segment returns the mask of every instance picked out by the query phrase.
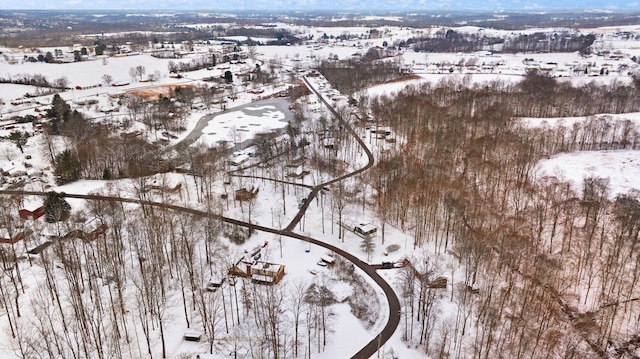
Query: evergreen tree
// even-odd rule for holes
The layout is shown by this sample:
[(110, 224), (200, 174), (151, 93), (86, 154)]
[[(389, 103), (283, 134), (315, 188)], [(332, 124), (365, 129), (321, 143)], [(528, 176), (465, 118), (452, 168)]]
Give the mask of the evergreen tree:
[(52, 192), (48, 192), (43, 204), (45, 208), (44, 210), (45, 216), (45, 220), (50, 223), (66, 220), (70, 215), (71, 207), (61, 194), (53, 191)]
[(55, 134), (59, 134), (59, 124), (66, 121), (70, 117), (71, 113), (71, 109), (69, 105), (61, 98), (59, 94), (56, 94), (53, 96), (51, 108), (47, 110), (46, 116), (50, 121), (51, 131)]
[(79, 179), (81, 172), (81, 166), (78, 158), (76, 154), (67, 149), (55, 157), (55, 174), (57, 177), (57, 184), (63, 184), (68, 183)]
[(110, 180), (112, 177), (111, 172), (108, 167), (107, 169), (106, 166), (103, 170), (102, 180)]
[(363, 238), (362, 242), (360, 244), (360, 248), (367, 253), (367, 261), (371, 261), (371, 255), (375, 248), (375, 243), (373, 239), (374, 238)]
[(233, 77), (232, 72), (227, 70), (224, 74), (224, 77), (227, 83), (229, 83), (233, 82)]
[(12, 131), (9, 136), (9, 140), (13, 142), (19, 149), (23, 154), (24, 152), (23, 147), (25, 146), (27, 142), (30, 135), (28, 132), (16, 131)]

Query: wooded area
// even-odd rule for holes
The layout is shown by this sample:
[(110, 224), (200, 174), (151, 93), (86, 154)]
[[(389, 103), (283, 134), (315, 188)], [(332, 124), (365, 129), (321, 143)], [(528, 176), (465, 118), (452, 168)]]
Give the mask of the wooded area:
[[(383, 153), (369, 179), (376, 193), (376, 208), (380, 220), (413, 233), (415, 249), (433, 245), (439, 254), (453, 253), (459, 262), (450, 268), (436, 256), (417, 268), (422, 278), (406, 268), (401, 282), (404, 301), (404, 339), (436, 357), (475, 358), (546, 358), (555, 357), (572, 358), (603, 357), (606, 351), (615, 350), (622, 358), (637, 338), (632, 329), (638, 325), (639, 267), (640, 199), (637, 192), (620, 195), (610, 201), (607, 178), (585, 178), (582, 192), (577, 194), (563, 178), (553, 177), (536, 178), (536, 165), (539, 160), (563, 152), (603, 149), (638, 149), (640, 134), (631, 123), (593, 119), (571, 126), (527, 126), (515, 119), (519, 117), (586, 116), (597, 113), (616, 113), (638, 111), (637, 88), (618, 84), (615, 88), (591, 84), (575, 87), (530, 72), (518, 85), (499, 83), (477, 85), (448, 81), (405, 89), (396, 96), (371, 98), (372, 115), (383, 125), (392, 127), (402, 150)], [(450, 295), (458, 307), (455, 317), (440, 317), (435, 291), (426, 284), (437, 275), (452, 275), (457, 264), (465, 268), (464, 284), (452, 287)]]

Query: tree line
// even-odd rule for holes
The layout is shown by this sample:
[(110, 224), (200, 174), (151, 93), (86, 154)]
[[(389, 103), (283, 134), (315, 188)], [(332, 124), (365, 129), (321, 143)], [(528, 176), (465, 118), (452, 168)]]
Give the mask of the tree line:
[(400, 72), (400, 64), (390, 61), (361, 61), (351, 58), (344, 61), (337, 62), (332, 60), (324, 60), (319, 63), (317, 68), (332, 85), (341, 92), (351, 96), (361, 89), (374, 84), (385, 83), (391, 81), (410, 77), (410, 74)]
[(587, 35), (565, 32), (558, 32), (548, 33), (538, 32), (508, 37), (499, 37), (487, 36), (483, 32), (473, 33), (461, 33), (449, 28), (449, 30), (436, 32), (434, 36), (409, 38), (398, 43), (399, 46), (411, 45), (415, 52), (472, 52), (489, 50), (498, 52), (509, 53), (532, 52), (573, 52), (590, 53), (590, 47), (594, 42), (596, 38), (592, 33)]
[(68, 89), (68, 78), (63, 77), (49, 81), (44, 75), (38, 74), (17, 74), (6, 77), (0, 77), (0, 83), (8, 83), (34, 86), (38, 88), (38, 93), (32, 96), (37, 96), (53, 92), (55, 90), (64, 90)]

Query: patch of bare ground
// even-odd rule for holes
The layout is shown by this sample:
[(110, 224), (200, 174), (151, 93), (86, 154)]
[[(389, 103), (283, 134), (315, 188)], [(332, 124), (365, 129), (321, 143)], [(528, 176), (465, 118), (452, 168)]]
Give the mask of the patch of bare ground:
[(177, 87), (186, 88), (184, 87), (197, 88), (196, 86), (192, 85), (156, 85), (158, 86), (153, 86), (135, 89), (127, 91), (128, 94), (130, 94), (151, 99), (152, 98), (157, 98), (163, 96), (169, 96), (173, 90)]
[(406, 76), (405, 77), (401, 77), (393, 79), (379, 83), (374, 84), (377, 85), (379, 85), (392, 83), (396, 83), (408, 81), (417, 80), (422, 78), (418, 75), (414, 75), (416, 74), (412, 75)]

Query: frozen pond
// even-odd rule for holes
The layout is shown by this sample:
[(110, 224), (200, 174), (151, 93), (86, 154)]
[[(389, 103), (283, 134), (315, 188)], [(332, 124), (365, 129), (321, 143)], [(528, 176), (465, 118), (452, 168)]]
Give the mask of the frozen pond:
[(290, 103), (286, 100), (280, 99), (269, 99), (244, 105), (218, 113), (205, 116), (201, 118), (192, 132), (187, 136), (182, 143), (190, 145), (194, 144), (214, 147), (221, 142), (241, 143), (247, 140), (253, 139), (255, 134), (261, 132), (267, 132), (284, 128), (293, 116), (288, 107)]

